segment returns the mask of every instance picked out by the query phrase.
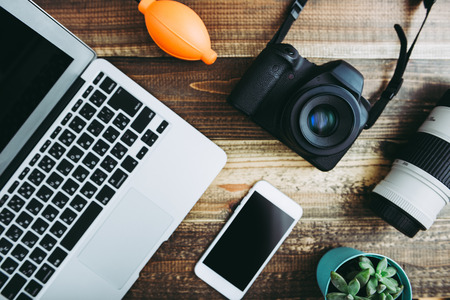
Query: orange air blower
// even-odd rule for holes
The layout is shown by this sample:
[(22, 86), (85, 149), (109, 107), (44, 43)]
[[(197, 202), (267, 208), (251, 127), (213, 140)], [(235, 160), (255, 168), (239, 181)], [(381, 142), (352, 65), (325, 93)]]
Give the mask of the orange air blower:
[(217, 57), (216, 52), (211, 49), (211, 44), (209, 35), (203, 22), (195, 12), (187, 6), (179, 2), (168, 0), (141, 0), (138, 7), (140, 12), (145, 15), (146, 26), (150, 35), (154, 41), (162, 50), (175, 57), (186, 60), (201, 60), (207, 64), (213, 64)]

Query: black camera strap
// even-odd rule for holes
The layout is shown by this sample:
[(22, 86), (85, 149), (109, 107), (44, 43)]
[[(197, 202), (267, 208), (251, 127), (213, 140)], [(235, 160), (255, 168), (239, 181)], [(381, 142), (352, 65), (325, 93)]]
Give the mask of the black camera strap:
[(396, 31), (400, 41), (401, 46), (399, 56), (394, 74), (380, 98), (373, 106), (370, 111), (368, 120), (365, 126), (365, 129), (370, 129), (379, 117), (390, 100), (397, 94), (401, 87), (403, 82), (403, 75), (406, 69), (410, 57), (414, 47), (423, 28), (433, 5), (437, 0), (425, 0), (424, 5), (427, 11), (425, 17), (419, 30), (409, 50), (407, 50), (407, 39), (405, 34), (402, 28), (399, 24), (395, 24), (394, 27)]
[(303, 9), (307, 1), (308, 0), (295, 0), (293, 4), (291, 6), (290, 12), (279, 29), (269, 43), (270, 44), (274, 44), (281, 43), (284, 39), (293, 23), (294, 23)]
[[(423, 28), (433, 5), (437, 0), (424, 0), (424, 5), (427, 11), (422, 24), (409, 50), (407, 50), (407, 38), (402, 28), (399, 24), (395, 24), (394, 28), (395, 28), (401, 44), (399, 56), (394, 74), (379, 100), (374, 104), (369, 113), (369, 117), (365, 127), (365, 129), (371, 128), (383, 111), (389, 101), (394, 98), (402, 86), (403, 80), (403, 75), (405, 71), (414, 47)], [(290, 12), (279, 29), (270, 41), (269, 44), (273, 44), (282, 43), (290, 28), (297, 18), (308, 0), (295, 0), (291, 6)]]

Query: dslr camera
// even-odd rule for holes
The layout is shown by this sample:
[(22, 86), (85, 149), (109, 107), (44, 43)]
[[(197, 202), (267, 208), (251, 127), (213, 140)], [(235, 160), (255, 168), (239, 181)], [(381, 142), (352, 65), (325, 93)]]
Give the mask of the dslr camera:
[[(361, 96), (364, 82), (362, 74), (349, 64), (342, 60), (334, 61), (318, 66), (301, 57), (293, 46), (282, 42), (293, 23), (298, 17), (307, 0), (295, 0), (288, 15), (280, 28), (266, 47), (258, 56), (228, 97), (229, 102), (320, 170), (327, 171), (333, 169), (355, 141), (363, 129), (369, 129), (376, 121), (389, 101), (397, 94), (403, 82), (402, 77), (420, 30), (409, 50), (407, 50), (407, 41), (403, 29), (397, 23), (394, 27), (401, 43), (399, 59), (393, 76), (380, 98), (373, 106)], [(428, 14), (435, 0), (425, 0), (424, 4)], [(425, 17), (422, 28), (426, 21)]]
[(344, 61), (340, 60), (318, 66), (301, 57), (295, 48), (289, 44), (279, 43), (269, 43), (266, 48), (262, 51), (235, 87), (229, 96), (228, 101), (314, 166), (323, 171), (331, 170), (341, 159), (359, 135), (367, 123), (370, 107), (370, 103), (361, 96), (364, 80), (360, 72)]

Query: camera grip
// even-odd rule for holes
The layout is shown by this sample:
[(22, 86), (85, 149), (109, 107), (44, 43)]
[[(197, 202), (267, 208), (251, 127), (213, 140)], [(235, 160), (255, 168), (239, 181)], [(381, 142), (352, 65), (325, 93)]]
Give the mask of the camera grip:
[(258, 56), (247, 71), (244, 74), (227, 99), (233, 106), (250, 116), (254, 115), (254, 114), (261, 103), (276, 84), (284, 72), (288, 69), (292, 68), (290, 64), (281, 56), (273, 51), (269, 45)]

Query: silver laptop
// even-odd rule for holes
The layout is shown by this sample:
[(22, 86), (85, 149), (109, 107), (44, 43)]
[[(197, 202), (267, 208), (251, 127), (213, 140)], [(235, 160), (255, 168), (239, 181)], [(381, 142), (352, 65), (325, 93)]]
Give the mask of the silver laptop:
[(140, 271), (159, 247), (173, 232), (223, 167), (227, 157), (222, 150), (107, 61), (97, 58), (93, 51), (33, 3), (26, 0), (0, 0), (0, 224), (0, 297), (8, 299), (121, 299), (137, 278)]

